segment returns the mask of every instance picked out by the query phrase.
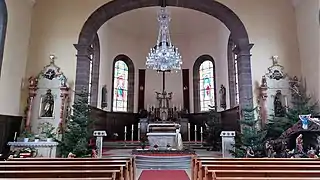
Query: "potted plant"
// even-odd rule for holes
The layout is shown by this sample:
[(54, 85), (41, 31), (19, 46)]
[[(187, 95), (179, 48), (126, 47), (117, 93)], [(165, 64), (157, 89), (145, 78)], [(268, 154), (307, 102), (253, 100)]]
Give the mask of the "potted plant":
[(29, 129), (26, 129), (22, 132), (21, 137), (23, 137), (23, 142), (29, 142), (29, 140), (33, 135)]
[(35, 138), (34, 142), (39, 142), (40, 138), (39, 135), (35, 135), (35, 137), (33, 138)]
[(48, 122), (43, 122), (45, 123), (41, 123), (39, 128), (41, 129), (41, 134), (44, 134), (47, 139), (47, 142), (52, 142), (56, 135), (55, 128), (52, 124)]

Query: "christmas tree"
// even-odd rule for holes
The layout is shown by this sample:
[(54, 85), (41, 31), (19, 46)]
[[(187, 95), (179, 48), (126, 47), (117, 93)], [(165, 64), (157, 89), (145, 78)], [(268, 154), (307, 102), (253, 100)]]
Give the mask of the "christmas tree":
[(211, 106), (209, 113), (208, 118), (206, 122), (206, 142), (208, 146), (213, 148), (208, 150), (214, 150), (219, 151), (221, 148), (221, 139), (220, 135), (222, 128), (220, 115), (213, 106), (212, 108)]
[(273, 119), (269, 121), (266, 127), (267, 133), (267, 137), (271, 139), (275, 139), (279, 137), (282, 133), (291, 127), (296, 123), (299, 121), (299, 115), (303, 115), (312, 114), (310, 115), (315, 116), (319, 115), (319, 109), (318, 102), (314, 100), (312, 96), (307, 93), (306, 85), (296, 79), (296, 81), (301, 83), (296, 83), (296, 85), (291, 88), (292, 93), (291, 106), (287, 107), (287, 111), (286, 112), (285, 117), (273, 117)]
[(59, 144), (60, 150), (63, 157), (67, 157), (69, 153), (73, 153), (77, 157), (83, 157), (91, 154), (91, 149), (89, 145), (89, 141), (92, 136), (92, 133), (90, 129), (90, 126), (93, 121), (90, 118), (90, 108), (88, 104), (88, 94), (84, 89), (81, 93), (76, 93), (75, 97), (75, 101), (73, 105), (72, 112), (67, 122), (65, 133), (63, 134), (61, 142)]
[(257, 112), (257, 108), (245, 108), (243, 109), (242, 110), (242, 119), (240, 119), (241, 130), (236, 137), (235, 151), (230, 153), (232, 153), (235, 157), (243, 158), (241, 157), (246, 157), (247, 150), (248, 148), (252, 148), (255, 157), (259, 157), (263, 156), (264, 142), (266, 133), (264, 130), (260, 130), (257, 124), (261, 122), (259, 118), (255, 120), (254, 113), (256, 110)]

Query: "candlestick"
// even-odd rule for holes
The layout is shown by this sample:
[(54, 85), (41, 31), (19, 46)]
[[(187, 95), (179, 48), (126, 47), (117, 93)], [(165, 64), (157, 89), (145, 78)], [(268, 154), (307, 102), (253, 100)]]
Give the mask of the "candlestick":
[(16, 131), (14, 137), (14, 143), (16, 141), (17, 133)]

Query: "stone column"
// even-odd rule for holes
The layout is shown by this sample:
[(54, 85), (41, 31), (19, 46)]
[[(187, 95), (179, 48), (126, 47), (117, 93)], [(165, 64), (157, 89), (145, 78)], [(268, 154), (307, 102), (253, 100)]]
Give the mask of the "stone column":
[(241, 43), (241, 41), (238, 42), (240, 42), (235, 49), (234, 52), (237, 56), (238, 71), (239, 93), (239, 102), (240, 108), (253, 108), (253, 95), (252, 85), (251, 64), (251, 56), (250, 51), (254, 44), (250, 44), (245, 42)]
[(234, 148), (235, 140), (235, 131), (222, 131), (220, 135), (222, 138), (222, 154), (223, 158), (227, 158), (234, 157), (230, 152), (231, 150), (234, 151), (235, 151), (235, 146)]
[(90, 46), (86, 45), (76, 44), (74, 46), (78, 51), (76, 56), (77, 56), (76, 73), (75, 90), (77, 94), (83, 90), (84, 87), (87, 91), (89, 87), (90, 65)]

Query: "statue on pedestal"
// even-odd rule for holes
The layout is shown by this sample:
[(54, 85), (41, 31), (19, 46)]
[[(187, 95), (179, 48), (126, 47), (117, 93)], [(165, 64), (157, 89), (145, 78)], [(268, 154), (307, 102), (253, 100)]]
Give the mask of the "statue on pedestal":
[(43, 97), (42, 106), (43, 108), (41, 110), (41, 117), (53, 117), (54, 107), (54, 98), (51, 92), (51, 89), (48, 89), (46, 94), (44, 98)]
[(285, 112), (284, 108), (282, 104), (282, 95), (280, 90), (277, 90), (276, 93), (274, 100), (274, 107), (275, 117), (283, 117), (285, 116)]
[(224, 109), (225, 110), (227, 105), (226, 104), (226, 89), (222, 83), (219, 91), (220, 97), (220, 107)]

